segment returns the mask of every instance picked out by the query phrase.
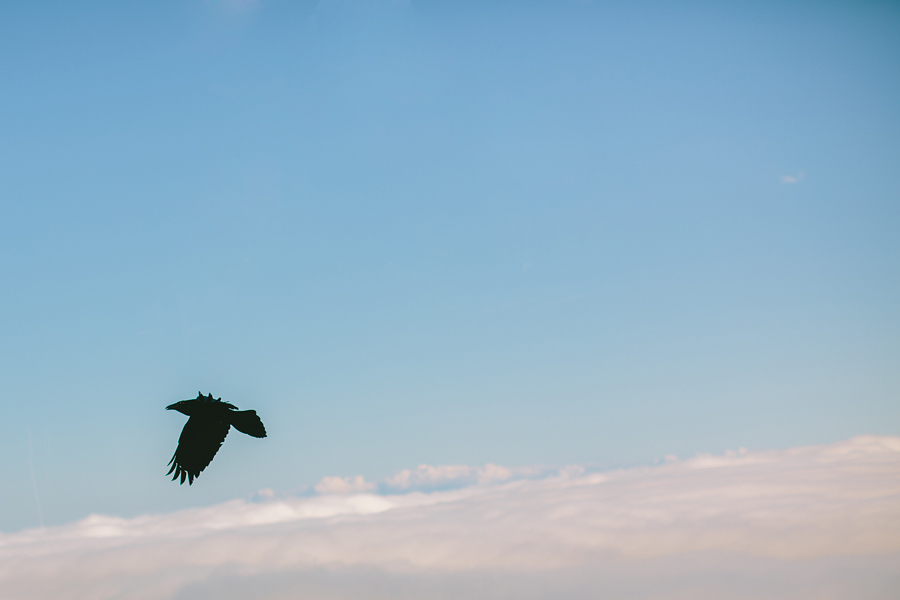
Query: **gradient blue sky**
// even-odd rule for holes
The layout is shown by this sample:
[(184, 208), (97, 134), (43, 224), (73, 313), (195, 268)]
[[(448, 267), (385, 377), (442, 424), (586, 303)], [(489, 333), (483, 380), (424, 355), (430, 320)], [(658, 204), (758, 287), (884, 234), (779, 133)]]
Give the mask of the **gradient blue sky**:
[[(0, 10), (0, 473), (0, 531), (62, 523), (96, 512), (127, 516), (219, 502), (264, 488), (300, 492), (325, 475), (380, 477), (420, 464), (636, 464), (672, 454), (827, 443), (862, 433), (900, 435), (900, 8), (893, 2), (666, 3), (338, 1), (260, 2), (79, 3), (5, 3)], [(271, 435), (264, 442), (232, 433), (213, 465), (191, 489), (163, 477), (185, 418), (163, 408), (200, 390), (259, 411)]]

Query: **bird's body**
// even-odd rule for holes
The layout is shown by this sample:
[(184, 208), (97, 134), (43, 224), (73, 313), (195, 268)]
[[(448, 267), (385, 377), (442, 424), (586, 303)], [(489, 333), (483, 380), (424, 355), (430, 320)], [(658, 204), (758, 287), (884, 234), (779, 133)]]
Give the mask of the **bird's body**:
[(232, 404), (213, 398), (212, 394), (205, 396), (200, 392), (196, 399), (181, 401), (166, 407), (190, 416), (183, 429), (175, 452), (170, 463), (171, 467), (167, 475), (174, 472), (173, 481), (179, 478), (182, 485), (187, 478), (189, 486), (209, 464), (219, 449), (232, 426), (243, 433), (260, 438), (266, 437), (265, 428), (254, 410), (240, 411)]

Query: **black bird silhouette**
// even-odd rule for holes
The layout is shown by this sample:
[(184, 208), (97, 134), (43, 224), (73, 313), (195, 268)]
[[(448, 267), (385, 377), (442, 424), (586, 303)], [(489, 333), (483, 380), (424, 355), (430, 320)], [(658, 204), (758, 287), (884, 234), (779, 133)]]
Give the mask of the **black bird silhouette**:
[(255, 410), (240, 411), (232, 404), (213, 398), (212, 394), (205, 396), (198, 391), (198, 398), (177, 402), (166, 407), (167, 410), (176, 410), (189, 416), (180, 436), (177, 448), (169, 463), (171, 467), (167, 475), (174, 473), (172, 482), (180, 477), (180, 484), (184, 484), (186, 477), (190, 485), (209, 464), (223, 443), (231, 425), (241, 432), (257, 438), (266, 438), (266, 430)]

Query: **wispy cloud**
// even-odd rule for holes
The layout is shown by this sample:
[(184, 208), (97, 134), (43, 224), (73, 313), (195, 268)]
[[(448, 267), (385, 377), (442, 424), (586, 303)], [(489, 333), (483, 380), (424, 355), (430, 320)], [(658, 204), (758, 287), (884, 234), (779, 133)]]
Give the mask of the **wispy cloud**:
[(420, 465), (414, 469), (405, 469), (384, 480), (376, 482), (365, 481), (362, 476), (348, 477), (325, 477), (314, 486), (314, 490), (321, 494), (343, 494), (365, 492), (375, 492), (388, 495), (398, 493), (447, 491), (474, 485), (485, 485), (527, 479), (536, 479), (546, 477), (552, 473), (581, 474), (585, 470), (580, 466), (571, 466), (560, 470), (547, 467), (521, 467), (509, 468), (489, 463), (479, 467), (464, 465)]
[(366, 482), (362, 476), (354, 477), (324, 477), (318, 484), (314, 486), (315, 491), (321, 494), (342, 494), (366, 492), (375, 490), (376, 485), (373, 483)]
[[(326, 478), (317, 487), (321, 496), (280, 499), (267, 490), (253, 501), (236, 500), (212, 507), (127, 519), (95, 515), (71, 525), (0, 536), (0, 597), (9, 598), (291, 598), (304, 594), (333, 598), (561, 597), (586, 598), (611, 589), (639, 597), (739, 597), (804, 598), (843, 589), (858, 598), (888, 597), (900, 565), (900, 438), (869, 436), (830, 445), (764, 452), (741, 451), (719, 456), (705, 455), (652, 467), (592, 473), (576, 467), (553, 471), (507, 469), (503, 467), (420, 466), (377, 484), (357, 478)], [(738, 585), (732, 578), (747, 578), (752, 584)], [(372, 493), (389, 488), (403, 493)], [(440, 490), (450, 481), (456, 488)]]
[(801, 171), (794, 175), (784, 175), (779, 178), (783, 184), (797, 184), (801, 182), (805, 177), (805, 172)]

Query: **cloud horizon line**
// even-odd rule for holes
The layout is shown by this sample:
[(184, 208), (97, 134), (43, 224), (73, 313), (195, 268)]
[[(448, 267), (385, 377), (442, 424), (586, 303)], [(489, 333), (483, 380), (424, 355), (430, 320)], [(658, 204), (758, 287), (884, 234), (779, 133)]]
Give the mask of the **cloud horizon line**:
[[(219, 597), (186, 591), (208, 585), (222, 592), (223, 575), (286, 586), (277, 598), (294, 598), (290, 581), (311, 582), (323, 568), (343, 573), (378, 573), (425, 582), (451, 574), (543, 573), (554, 582), (573, 569), (608, 569), (610, 564), (645, 564), (661, 582), (676, 564), (696, 565), (697, 557), (714, 556), (716, 573), (734, 572), (755, 561), (766, 561), (786, 577), (798, 577), (797, 565), (820, 561), (858, 573), (842, 583), (854, 587), (858, 579), (885, 577), (900, 563), (900, 436), (859, 436), (833, 444), (764, 451), (730, 450), (721, 455), (699, 454), (686, 460), (669, 459), (657, 465), (594, 472), (575, 465), (553, 470), (514, 469), (490, 464), (481, 467), (420, 465), (379, 482), (367, 482), (361, 477), (323, 478), (318, 495), (278, 497), (270, 489), (252, 499), (237, 499), (211, 506), (129, 518), (94, 515), (67, 525), (0, 535), (0, 596), (20, 598), (130, 598)], [(355, 587), (353, 598), (385, 597)], [(587, 578), (585, 597), (598, 593), (597, 582)], [(884, 570), (870, 572), (876, 561)]]

